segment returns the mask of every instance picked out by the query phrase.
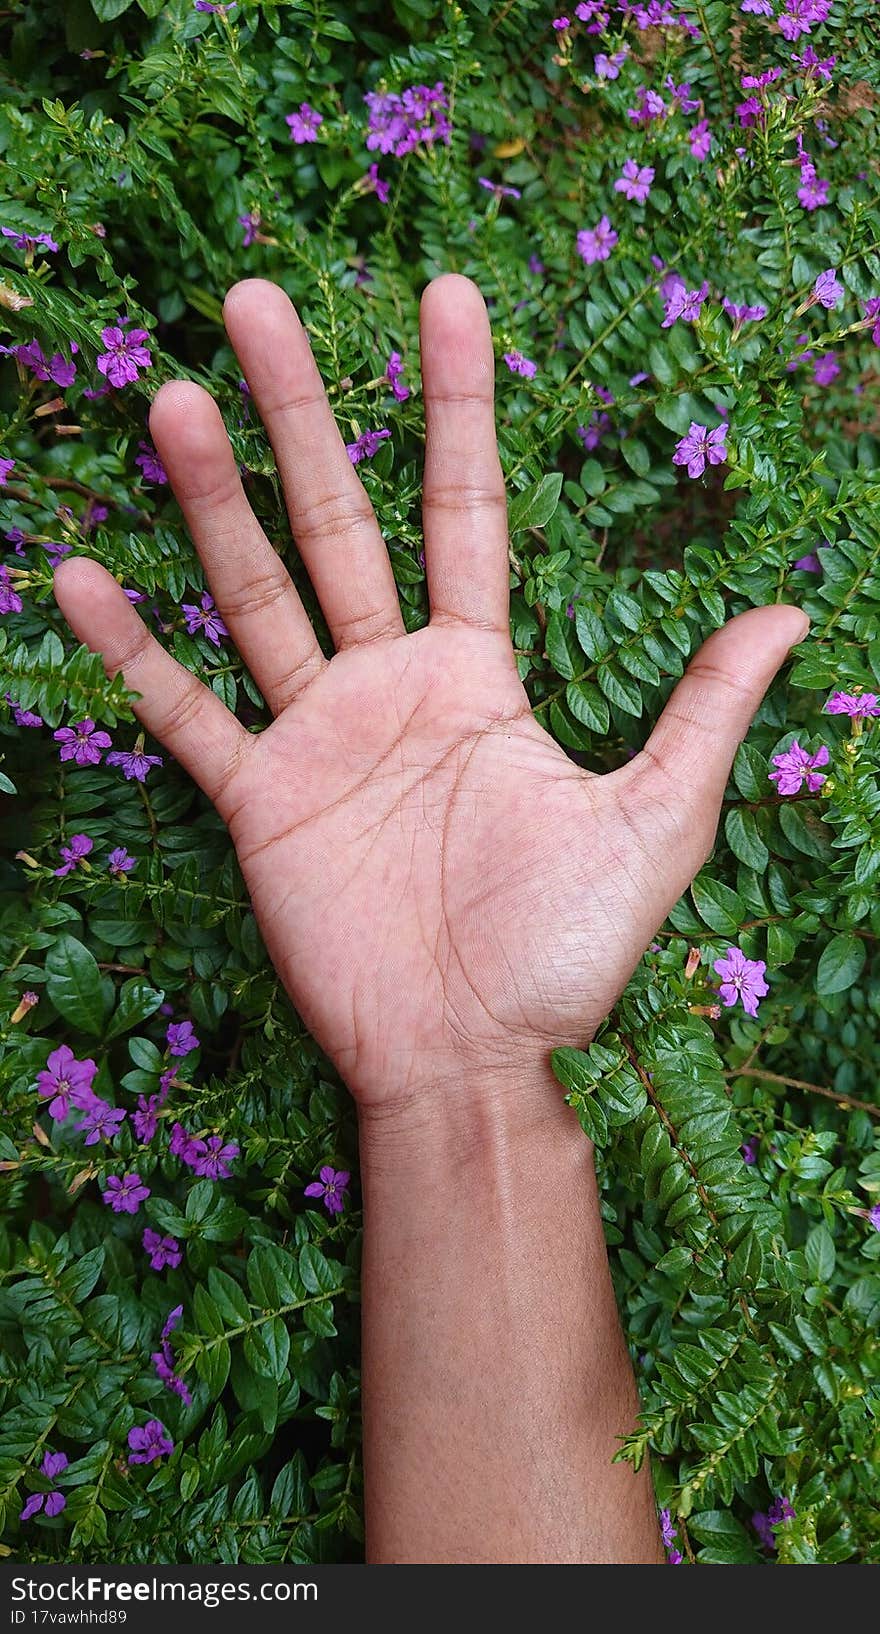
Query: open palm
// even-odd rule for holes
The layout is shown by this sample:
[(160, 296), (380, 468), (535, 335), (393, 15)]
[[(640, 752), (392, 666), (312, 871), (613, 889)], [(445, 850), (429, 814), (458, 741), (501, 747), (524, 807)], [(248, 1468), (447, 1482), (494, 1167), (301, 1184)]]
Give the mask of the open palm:
[(152, 407), (151, 428), (225, 621), (276, 717), (270, 729), (254, 737), (152, 638), (114, 579), (93, 561), (69, 559), (55, 575), (58, 601), (75, 632), (141, 695), (136, 714), (198, 780), (230, 828), (266, 945), (297, 1009), (360, 1101), (375, 1105), (484, 1073), (498, 1082), (533, 1068), (554, 1044), (584, 1042), (619, 994), (652, 934), (708, 853), (732, 756), (773, 674), (807, 623), (794, 607), (750, 610), (711, 637), (676, 690), (644, 752), (621, 770), (600, 778), (577, 768), (537, 723), (517, 674), (508, 628), (508, 567), (505, 496), (495, 444), (492, 348), (483, 300), (468, 280), (448, 275), (429, 285), (422, 304), (422, 367), (427, 425), (423, 521), (431, 617), (423, 631), (405, 635), (388, 556), (371, 508), (339, 436), (303, 330), (283, 291), (257, 279), (236, 285), (225, 302), (228, 331), (273, 444), (297, 544), (324, 611), (337, 654), (325, 660), (298, 595), (247, 504), (218, 410), (202, 389), (186, 381), (163, 386)]

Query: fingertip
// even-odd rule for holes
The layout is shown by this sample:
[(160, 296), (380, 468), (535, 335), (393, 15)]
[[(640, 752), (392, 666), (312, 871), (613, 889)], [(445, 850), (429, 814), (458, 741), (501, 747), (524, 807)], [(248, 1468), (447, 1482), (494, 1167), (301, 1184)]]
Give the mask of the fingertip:
[(160, 440), (183, 433), (193, 421), (209, 415), (213, 418), (220, 416), (212, 396), (197, 382), (184, 379), (176, 379), (163, 383), (152, 402), (149, 415), (149, 429), (158, 448)]
[(239, 281), (230, 287), (224, 299), (223, 308), (224, 323), (230, 333), (241, 324), (276, 320), (280, 315), (288, 319), (291, 315), (299, 322), (295, 307), (289, 296), (278, 284), (264, 278), (247, 278)]
[(423, 291), (421, 301), (422, 310), (438, 310), (455, 314), (477, 309), (485, 315), (486, 310), (484, 298), (476, 283), (464, 275), (456, 273), (442, 273), (429, 282)]
[(789, 642), (791, 649), (805, 640), (811, 628), (811, 620), (804, 610), (793, 604), (780, 604), (780, 610), (788, 614), (791, 631)]

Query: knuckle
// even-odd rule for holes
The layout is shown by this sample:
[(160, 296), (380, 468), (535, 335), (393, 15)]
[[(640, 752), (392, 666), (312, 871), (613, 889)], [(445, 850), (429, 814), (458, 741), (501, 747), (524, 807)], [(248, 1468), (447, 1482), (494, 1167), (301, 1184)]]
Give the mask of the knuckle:
[(252, 576), (247, 584), (226, 595), (224, 609), (232, 619), (243, 619), (264, 613), (286, 597), (290, 589), (290, 582), (280, 566), (277, 570), (270, 568), (263, 573)]
[(292, 524), (295, 537), (300, 547), (330, 539), (342, 539), (362, 530), (376, 527), (374, 514), (365, 495), (344, 497), (333, 493), (326, 493), (309, 500), (296, 503), (293, 507)]
[(196, 722), (204, 707), (203, 687), (192, 677), (179, 695), (167, 708), (163, 719), (159, 736), (168, 737), (177, 736), (185, 731)]
[(506, 515), (506, 496), (502, 483), (469, 484), (465, 482), (450, 483), (426, 480), (424, 490), (425, 506), (430, 509), (460, 513), (483, 510)]

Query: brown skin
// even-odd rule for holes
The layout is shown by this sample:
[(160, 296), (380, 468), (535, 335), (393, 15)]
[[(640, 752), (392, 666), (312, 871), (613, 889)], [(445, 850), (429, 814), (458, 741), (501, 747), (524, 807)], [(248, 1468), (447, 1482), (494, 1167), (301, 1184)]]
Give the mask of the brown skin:
[(294, 533), (337, 649), (327, 662), (287, 573), (248, 506), (216, 405), (196, 384), (175, 381), (159, 390), (149, 422), (221, 612), (276, 718), (267, 732), (250, 736), (212, 693), (160, 648), (108, 572), (81, 557), (59, 566), (56, 597), (72, 628), (141, 694), (137, 716), (199, 782), (229, 826), (267, 947), (296, 1007), (358, 1100), (365, 1209), (364, 1375), (368, 1548), (373, 1561), (654, 1561), (659, 1553), (649, 1478), (610, 1464), (617, 1437), (631, 1429), (638, 1404), (608, 1278), (590, 1151), (548, 1070), (550, 1048), (588, 1040), (621, 991), (651, 936), (709, 852), (732, 757), (771, 678), (808, 622), (786, 605), (748, 611), (709, 639), (676, 690), (643, 753), (604, 778), (578, 770), (535, 720), (516, 671), (509, 633), (505, 496), (494, 436), (492, 345), (481, 295), (466, 279), (446, 275), (428, 287), (422, 302), (422, 369), (427, 425), (423, 510), (431, 623), (405, 636), (388, 556), (362, 486), (345, 453), (300, 323), (281, 289), (254, 279), (227, 296), (226, 327), (272, 441)]

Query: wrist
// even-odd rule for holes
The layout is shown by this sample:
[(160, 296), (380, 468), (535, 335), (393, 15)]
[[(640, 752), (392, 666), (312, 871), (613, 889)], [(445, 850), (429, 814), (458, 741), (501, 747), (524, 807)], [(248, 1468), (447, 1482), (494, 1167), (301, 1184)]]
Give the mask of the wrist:
[(485, 1072), (462, 1068), (460, 1074), (412, 1089), (404, 1096), (359, 1103), (358, 1112), (361, 1170), (400, 1173), (400, 1165), (417, 1165), (419, 1173), (446, 1174), (464, 1169), (499, 1169), (519, 1163), (521, 1153), (542, 1167), (570, 1148), (582, 1153), (586, 1138), (572, 1109), (565, 1102), (565, 1091), (551, 1070), (549, 1046), (544, 1057), (518, 1072)]

